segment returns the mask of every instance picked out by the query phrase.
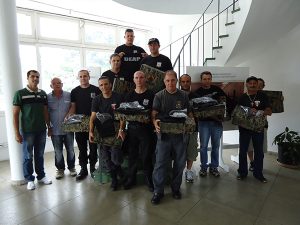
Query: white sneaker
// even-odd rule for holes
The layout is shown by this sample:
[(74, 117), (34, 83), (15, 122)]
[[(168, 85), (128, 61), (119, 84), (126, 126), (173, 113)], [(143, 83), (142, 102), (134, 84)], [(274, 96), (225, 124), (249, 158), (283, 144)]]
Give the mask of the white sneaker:
[(48, 179), (45, 175), (45, 177), (37, 181), (40, 183), (42, 183), (46, 185), (52, 184), (52, 180)]
[(56, 170), (56, 179), (60, 179), (64, 177), (64, 170)]
[(191, 183), (193, 183), (194, 179), (194, 174), (192, 170), (186, 170), (185, 174), (186, 180), (186, 182)]
[(27, 184), (27, 189), (30, 190), (34, 190), (36, 187), (34, 181), (29, 181)]
[(70, 172), (70, 176), (74, 177), (75, 176), (77, 175), (77, 172), (75, 168), (73, 168), (69, 170)]

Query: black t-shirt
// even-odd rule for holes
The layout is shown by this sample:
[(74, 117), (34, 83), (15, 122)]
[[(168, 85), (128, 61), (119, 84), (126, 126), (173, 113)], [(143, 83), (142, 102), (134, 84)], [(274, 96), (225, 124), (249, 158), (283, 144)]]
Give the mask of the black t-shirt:
[(146, 53), (144, 49), (138, 46), (132, 45), (133, 46), (128, 46), (124, 44), (120, 46), (119, 46), (115, 49), (115, 53), (125, 52), (124, 53), (126, 54), (122, 57), (121, 62), (121, 71), (122, 69), (125, 73), (128, 81), (133, 81), (133, 74), (140, 69), (140, 62), (142, 59), (142, 54), (140, 53)]
[(210, 97), (218, 101), (220, 100), (220, 97), (225, 96), (226, 96), (225, 92), (220, 88), (218, 86), (212, 85), (211, 84), (210, 88), (206, 89), (202, 87), (201, 87), (194, 92), (192, 93), (190, 93), (189, 97), (191, 98), (206, 97)]
[(147, 90), (143, 93), (137, 93), (134, 91), (131, 92), (127, 94), (124, 100), (124, 102), (131, 102), (138, 101), (140, 105), (144, 106), (146, 110), (147, 109), (151, 109), (152, 107), (154, 97), (154, 93), (150, 90)]
[(93, 85), (90, 85), (90, 86), (86, 88), (82, 88), (79, 86), (78, 86), (71, 91), (71, 102), (76, 104), (76, 114), (82, 114), (90, 116), (91, 114), (91, 109), (92, 101), (95, 97), (101, 93), (99, 88)]
[(271, 107), (269, 101), (268, 97), (262, 92), (258, 91), (257, 94), (247, 96), (249, 95), (246, 93), (243, 94), (239, 99), (238, 104), (244, 106), (257, 109), (258, 110), (264, 110), (268, 107)]
[(121, 69), (119, 72), (118, 74), (117, 72), (117, 74), (111, 71), (112, 70), (108, 70), (104, 72), (103, 72), (101, 76), (101, 77), (104, 76), (108, 77), (112, 85), (113, 85), (114, 79), (117, 78), (122, 79), (120, 80), (125, 79), (126, 79), (125, 76), (126, 76), (124, 72), (123, 73)]
[(91, 111), (94, 112), (105, 113), (109, 113), (113, 118), (114, 114), (114, 109), (118, 108), (120, 104), (122, 101), (122, 97), (120, 94), (113, 92), (112, 91), (112, 96), (109, 98), (104, 98), (102, 95), (102, 94), (98, 96), (95, 98), (94, 99), (92, 103), (92, 107)]
[(142, 59), (141, 64), (145, 64), (149, 66), (153, 67), (160, 70), (164, 72), (168, 70), (172, 70), (173, 69), (172, 64), (170, 60), (167, 56), (160, 54), (160, 55), (156, 57), (151, 57), (153, 56), (149, 55)]
[(158, 113), (158, 118), (165, 118), (169, 117), (169, 112), (173, 110), (180, 110), (187, 109), (188, 114), (190, 111), (188, 93), (178, 89), (177, 90), (176, 92), (172, 94), (167, 91), (168, 90), (164, 89), (163, 90), (155, 94), (155, 96), (153, 102), (153, 110), (157, 111)]

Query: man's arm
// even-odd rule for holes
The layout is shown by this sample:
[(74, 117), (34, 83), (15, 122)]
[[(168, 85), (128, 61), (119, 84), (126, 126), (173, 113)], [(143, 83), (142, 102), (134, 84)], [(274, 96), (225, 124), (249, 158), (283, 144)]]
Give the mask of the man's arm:
[(96, 112), (92, 112), (90, 117), (89, 124), (89, 141), (93, 143), (94, 141), (94, 126), (95, 128), (94, 124), (94, 120), (96, 119)]
[(156, 117), (158, 113), (158, 111), (154, 110), (152, 110), (151, 114), (152, 122), (154, 126), (157, 133), (161, 132), (160, 131), (160, 123), (159, 125), (160, 120), (158, 119), (156, 119)]
[(71, 105), (68, 112), (65, 117), (66, 118), (67, 118), (71, 115), (75, 114), (76, 110), (76, 106), (75, 102), (71, 102)]
[(20, 110), (21, 110), (20, 106), (13, 106), (13, 123), (15, 135), (15, 140), (19, 143), (21, 144), (23, 142), (23, 138), (20, 133), (19, 128), (19, 120)]
[(272, 109), (269, 107), (265, 108), (263, 115), (264, 114), (266, 116), (271, 116), (272, 114)]
[(124, 128), (125, 130), (126, 121), (122, 120), (120, 120), (120, 125), (117, 138), (121, 138), (122, 141), (126, 140), (125, 139), (125, 135)]
[(48, 136), (51, 136), (52, 134), (52, 126), (50, 122), (50, 118), (49, 114), (48, 107), (47, 105), (44, 105), (44, 114), (45, 122), (47, 126), (48, 132)]

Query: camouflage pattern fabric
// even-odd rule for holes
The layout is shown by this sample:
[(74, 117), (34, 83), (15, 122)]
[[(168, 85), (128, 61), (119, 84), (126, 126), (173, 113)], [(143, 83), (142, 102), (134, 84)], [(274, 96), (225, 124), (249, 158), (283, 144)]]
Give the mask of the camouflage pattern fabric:
[(133, 114), (126, 114), (119, 112), (115, 111), (115, 119), (118, 120), (129, 121), (133, 121), (145, 123), (149, 123), (150, 121), (150, 114), (149, 110), (143, 110), (143, 111)]
[(117, 79), (119, 78), (115, 78), (113, 84), (112, 90), (117, 93), (122, 94), (124, 94), (132, 91), (136, 88), (135, 87), (134, 83), (128, 81)]
[(216, 117), (222, 119), (220, 120), (224, 119), (225, 111), (225, 105), (223, 104), (218, 104), (213, 106), (202, 108), (193, 108), (193, 113), (195, 118), (200, 119)]
[(188, 117), (184, 123), (172, 123), (160, 122), (160, 127), (161, 133), (178, 134), (187, 133), (191, 133), (195, 131), (195, 129), (196, 125), (194, 119)]
[[(90, 117), (88, 116), (84, 116), (82, 119), (81, 123), (75, 123), (71, 124), (63, 123), (62, 126), (62, 130), (65, 132), (89, 132), (89, 121)], [(96, 143), (108, 146), (121, 146), (122, 144), (122, 140), (116, 138), (115, 136), (102, 138), (100, 137), (98, 132), (96, 128), (95, 127), (94, 133), (95, 137), (95, 141)], [(118, 130), (119, 128), (119, 122), (115, 122), (114, 125), (115, 125), (115, 129)]]
[(144, 72), (146, 80), (147, 88), (147, 89), (151, 90), (155, 93), (156, 93), (165, 88), (164, 81), (163, 83), (164, 76), (164, 72), (155, 68), (152, 67), (145, 64), (142, 64), (140, 68), (141, 71)]
[(262, 92), (266, 94), (268, 98), (272, 109), (272, 113), (279, 113), (284, 112), (283, 97), (282, 92), (280, 91), (275, 91), (263, 90)]
[(266, 119), (265, 116), (261, 115), (262, 116), (256, 116), (250, 115), (246, 112), (243, 108), (247, 108), (249, 107), (242, 107), (239, 105), (237, 105), (234, 110), (232, 114), (232, 124), (237, 125), (246, 129), (248, 129), (257, 132), (262, 132), (264, 129), (266, 123)]

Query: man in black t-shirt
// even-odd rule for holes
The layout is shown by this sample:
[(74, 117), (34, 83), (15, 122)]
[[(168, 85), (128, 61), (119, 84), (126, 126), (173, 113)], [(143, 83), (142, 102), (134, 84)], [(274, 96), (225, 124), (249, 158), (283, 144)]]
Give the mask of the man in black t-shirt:
[(145, 64), (149, 66), (153, 67), (164, 72), (168, 71), (166, 70), (171, 70), (173, 69), (172, 64), (169, 58), (166, 56), (159, 53), (160, 44), (158, 39), (156, 38), (150, 38), (148, 42), (148, 46), (151, 53), (151, 54), (142, 59), (141, 63), (139, 64)]
[[(125, 136), (123, 129), (119, 129), (117, 134), (115, 133), (114, 128), (114, 112), (115, 108), (119, 106), (121, 102), (122, 98), (118, 93), (112, 92), (112, 85), (107, 77), (100, 77), (98, 81), (100, 90), (101, 90), (102, 94), (95, 97), (92, 103), (91, 115), (89, 125), (89, 138), (90, 142), (94, 142), (94, 136), (95, 120), (97, 120), (97, 113), (104, 115), (109, 114), (112, 118), (106, 118), (107, 121), (104, 126), (104, 120), (101, 125), (103, 130), (103, 132), (107, 132), (109, 128), (113, 127), (112, 133), (108, 134), (106, 133), (106, 137), (114, 136), (115, 135), (123, 140)], [(121, 166), (123, 160), (121, 148), (114, 146), (101, 145), (102, 159), (106, 162), (109, 171), (112, 179), (111, 186), (112, 190), (116, 191), (118, 187), (118, 181), (117, 176), (119, 175), (123, 176), (123, 172)]]
[(126, 75), (124, 74), (126, 73), (121, 70), (121, 57), (116, 53), (115, 53), (110, 56), (110, 61), (111, 69), (104, 72), (103, 72), (101, 76), (108, 77), (109, 79), (111, 84), (113, 84), (115, 78), (117, 78), (121, 80), (127, 79)]
[(121, 63), (121, 70), (125, 73), (126, 77), (126, 80), (133, 82), (133, 74), (137, 71), (138, 71), (140, 67), (140, 63), (141, 59), (147, 55), (147, 54), (144, 49), (140, 47), (133, 44), (134, 40), (134, 31), (131, 29), (126, 29), (124, 39), (125, 37), (125, 44), (119, 46), (115, 49), (115, 53), (119, 54), (122, 60)]
[[(252, 140), (254, 151), (254, 167), (253, 176), (261, 182), (266, 183), (267, 179), (263, 175), (263, 162), (264, 154), (263, 150), (264, 130), (261, 132), (252, 131), (239, 126), (239, 140), (240, 144), (239, 155), (239, 165), (237, 179), (241, 180), (246, 178), (248, 174), (247, 161), (247, 153), (250, 141)], [(261, 113), (265, 116), (270, 116), (272, 113), (268, 98), (264, 93), (258, 90), (258, 79), (252, 75), (251, 77), (247, 78), (246, 83), (247, 92), (243, 94), (240, 98), (238, 102), (239, 105), (249, 107), (251, 110), (251, 114)]]
[(188, 95), (187, 93), (176, 88), (177, 80), (177, 76), (176, 72), (170, 70), (165, 73), (164, 81), (166, 88), (156, 94), (153, 101), (152, 116), (152, 121), (157, 133), (157, 143), (155, 153), (156, 160), (153, 173), (154, 193), (151, 200), (152, 204), (159, 204), (164, 195), (164, 187), (167, 170), (167, 166), (172, 157), (174, 161), (172, 171), (172, 178), (171, 183), (172, 195), (174, 199), (181, 199), (181, 193), (180, 188), (182, 181), (182, 176), (186, 160), (186, 154), (187, 136), (185, 133), (177, 134), (161, 132), (160, 125), (161, 119), (169, 117), (169, 113), (173, 110), (182, 110), (187, 109), (188, 117), (193, 117), (190, 111)]
[[(209, 166), (209, 171), (213, 176), (217, 177), (221, 176), (218, 170), (219, 162), (219, 154), (220, 140), (222, 136), (223, 130), (222, 121), (217, 118), (206, 118), (204, 119), (200, 119), (198, 123), (200, 140), (200, 156), (201, 166), (199, 174), (202, 178), (207, 176), (207, 169)], [(212, 82), (212, 75), (210, 71), (203, 71), (200, 76), (202, 87), (196, 90), (192, 95), (195, 97), (211, 97), (219, 102), (227, 96), (222, 89), (216, 86), (211, 84)], [(209, 139), (211, 139), (211, 144), (212, 148), (211, 153), (211, 162), (208, 166), (208, 147)]]
[[(150, 191), (153, 191), (152, 173), (153, 171), (152, 157), (154, 152), (154, 138), (153, 126), (149, 123), (151, 122), (145, 123), (134, 121), (130, 121), (128, 124), (128, 139), (129, 155), (128, 178), (124, 185), (124, 189), (130, 189), (136, 182), (136, 178), (138, 159), (140, 158), (142, 162), (146, 184), (148, 185)], [(124, 102), (131, 102), (138, 101), (140, 105), (144, 107), (144, 109), (151, 111), (154, 95), (153, 91), (147, 90), (146, 83), (145, 75), (142, 71), (138, 71), (134, 73), (134, 82), (136, 86), (135, 90), (127, 94), (125, 98)], [(150, 111), (149, 114), (150, 117)]]
[[(80, 85), (75, 88), (71, 91), (71, 106), (67, 116), (74, 114), (82, 114), (87, 116), (91, 116), (91, 106), (93, 98), (100, 94), (99, 88), (89, 83), (90, 77), (88, 70), (80, 70), (78, 76), (80, 81)], [(75, 139), (77, 143), (79, 151), (79, 162), (81, 169), (79, 173), (76, 177), (76, 181), (82, 180), (87, 177), (88, 173), (87, 166), (89, 159), (90, 167), (90, 171), (91, 177), (95, 169), (95, 165), (97, 162), (97, 144), (89, 142), (89, 137), (88, 132), (75, 132)], [(88, 142), (90, 151), (88, 155), (88, 150), (87, 146)]]

